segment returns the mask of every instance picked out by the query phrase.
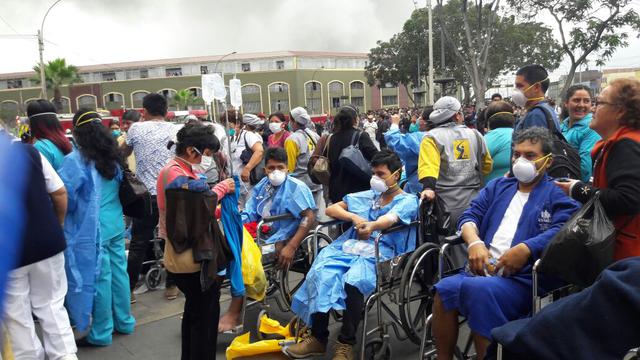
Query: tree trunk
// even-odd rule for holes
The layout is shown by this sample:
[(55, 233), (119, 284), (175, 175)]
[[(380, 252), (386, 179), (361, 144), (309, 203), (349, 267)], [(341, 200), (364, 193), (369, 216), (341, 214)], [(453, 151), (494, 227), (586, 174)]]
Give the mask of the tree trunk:
[(63, 111), (63, 107), (61, 99), (61, 93), (60, 88), (56, 86), (55, 88), (54, 86), (54, 98), (53, 103), (56, 110), (56, 113), (60, 113)]
[[(399, 87), (400, 85), (404, 86), (406, 92), (409, 99), (413, 104), (413, 107), (415, 107), (417, 106), (414, 98), (409, 90), (409, 89), (408, 85), (400, 84), (399, 83)], [(399, 103), (399, 98), (398, 101)]]
[(560, 102), (567, 92), (570, 86), (572, 86), (573, 80), (574, 79), (576, 70), (579, 65), (575, 63), (572, 63), (570, 70), (566, 78), (565, 82), (561, 91), (559, 95), (560, 99), (557, 99), (558, 102)]

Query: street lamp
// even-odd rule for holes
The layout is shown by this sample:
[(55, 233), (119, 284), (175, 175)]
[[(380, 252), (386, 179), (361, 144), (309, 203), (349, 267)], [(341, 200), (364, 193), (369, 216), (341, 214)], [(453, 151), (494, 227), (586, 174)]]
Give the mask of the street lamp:
[(43, 30), (45, 21), (47, 16), (53, 7), (57, 4), (63, 0), (56, 0), (48, 9), (45, 14), (42, 21), (40, 30), (38, 32), (39, 53), (40, 61), (40, 72), (41, 90), (41, 94), (43, 99), (47, 99), (47, 93), (45, 75), (45, 66), (43, 58), (44, 44)]

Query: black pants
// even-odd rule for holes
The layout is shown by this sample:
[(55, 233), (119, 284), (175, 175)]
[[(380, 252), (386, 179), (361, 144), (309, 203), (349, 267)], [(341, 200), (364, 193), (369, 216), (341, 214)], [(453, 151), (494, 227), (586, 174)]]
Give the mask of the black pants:
[[(159, 215), (156, 197), (152, 195), (152, 212), (148, 216), (141, 218), (133, 218), (132, 225), (132, 232), (129, 250), (127, 270), (129, 276), (131, 292), (135, 288), (141, 271), (143, 262), (153, 255), (151, 242), (155, 236), (154, 231), (158, 224)], [(175, 286), (175, 282), (171, 273), (167, 272), (166, 287)]]
[[(346, 297), (346, 309), (344, 312), (341, 331), (338, 337), (338, 341), (344, 344), (354, 345), (357, 343), (356, 334), (358, 327), (363, 315), (364, 305), (364, 295), (355, 287), (346, 283), (345, 287)], [(329, 313), (314, 313), (312, 316), (312, 325), (311, 332), (314, 337), (325, 344), (328, 342), (329, 333), (328, 329), (329, 319)]]
[(202, 292), (200, 282), (200, 272), (195, 273), (183, 274), (172, 274), (175, 282), (179, 289), (185, 296), (184, 312), (181, 326), (182, 332), (181, 360), (215, 360), (216, 352), (218, 329), (218, 323), (220, 311), (220, 292), (219, 283), (215, 283), (207, 290)]

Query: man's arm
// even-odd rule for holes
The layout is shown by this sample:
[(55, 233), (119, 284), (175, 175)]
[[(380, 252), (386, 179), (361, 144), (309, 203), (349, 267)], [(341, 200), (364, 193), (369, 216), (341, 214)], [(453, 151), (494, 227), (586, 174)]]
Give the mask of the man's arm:
[(421, 142), (418, 163), (418, 178), (423, 186), (423, 199), (425, 195), (430, 202), (435, 196), (434, 192), (439, 174), (441, 162), (440, 153), (434, 139), (426, 135)]
[(52, 201), (55, 212), (58, 219), (61, 225), (64, 225), (65, 218), (67, 210), (68, 201), (66, 188), (64, 186), (59, 189), (49, 194)]
[(278, 263), (281, 268), (288, 266), (292, 261), (296, 251), (305, 237), (309, 232), (315, 221), (315, 213), (310, 209), (305, 209), (300, 215), (302, 218), (297, 230), (278, 255)]
[(63, 181), (47, 159), (42, 155), (40, 155), (42, 167), (42, 172), (47, 192), (51, 198), (55, 213), (58, 218), (61, 225), (64, 225), (64, 222), (68, 206), (68, 196), (66, 188)]
[(340, 202), (332, 205), (327, 208), (325, 212), (326, 215), (335, 219), (353, 223), (356, 226), (363, 222), (367, 221), (366, 220), (355, 214), (348, 211), (348, 207), (345, 201)]

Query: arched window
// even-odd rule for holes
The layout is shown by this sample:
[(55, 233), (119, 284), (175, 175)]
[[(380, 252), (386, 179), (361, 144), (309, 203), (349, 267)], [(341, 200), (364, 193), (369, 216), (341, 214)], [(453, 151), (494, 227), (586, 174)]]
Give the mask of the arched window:
[(251, 113), (255, 114), (263, 111), (262, 108), (262, 104), (261, 87), (256, 84), (245, 84), (247, 85), (242, 85), (241, 89), (243, 104), (243, 111), (247, 113)]
[(143, 90), (139, 90), (132, 93), (131, 94), (131, 103), (133, 108), (142, 108), (143, 97), (144, 98), (150, 92)]
[(349, 85), (349, 92), (350, 100), (349, 98), (350, 103), (357, 107), (362, 111), (366, 110), (365, 109), (365, 86), (364, 82), (357, 80), (353, 80)]
[(290, 107), (290, 88), (288, 83), (282, 82), (275, 82), (268, 85), (269, 92), (268, 94), (270, 109), (271, 113), (279, 111), (282, 112), (289, 112), (291, 108)]
[(124, 96), (123, 94), (116, 92), (112, 92), (105, 94), (103, 97), (103, 103), (105, 108), (109, 110), (116, 109), (120, 109), (125, 107)]
[(18, 114), (19, 112), (18, 103), (17, 101), (9, 100), (5, 100), (0, 103), (0, 118), (4, 118), (5, 120), (9, 120), (13, 121)]
[(344, 96), (344, 85), (341, 81), (335, 80), (328, 83), (328, 95), (331, 108), (335, 109), (339, 108), (342, 104), (342, 99)]
[(98, 109), (97, 108), (97, 100), (96, 96), (89, 94), (84, 94), (82, 95), (81, 95), (76, 98), (76, 102), (78, 109), (82, 108), (86, 108), (94, 110)]
[(322, 114), (324, 110), (323, 108), (322, 91), (322, 84), (318, 81), (310, 81), (305, 83), (304, 87), (305, 99), (305, 104), (308, 110), (312, 114)]

